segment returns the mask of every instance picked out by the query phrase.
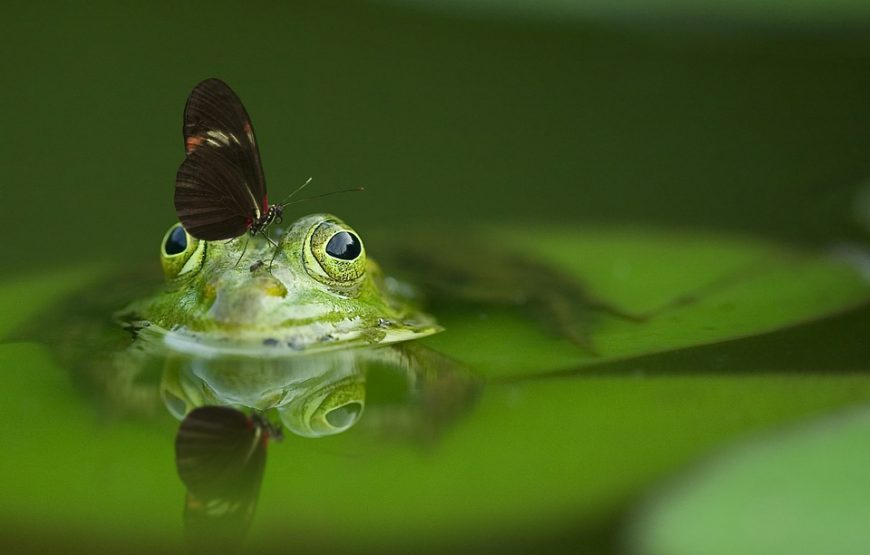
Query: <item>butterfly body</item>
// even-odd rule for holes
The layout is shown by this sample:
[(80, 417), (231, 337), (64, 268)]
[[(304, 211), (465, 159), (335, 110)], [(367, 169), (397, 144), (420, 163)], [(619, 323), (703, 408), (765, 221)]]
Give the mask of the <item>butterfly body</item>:
[(274, 223), (279, 224), (283, 222), (283, 209), (282, 205), (272, 204), (267, 206), (265, 212), (256, 219), (251, 219), (248, 229), (249, 233), (254, 236), (262, 232)]

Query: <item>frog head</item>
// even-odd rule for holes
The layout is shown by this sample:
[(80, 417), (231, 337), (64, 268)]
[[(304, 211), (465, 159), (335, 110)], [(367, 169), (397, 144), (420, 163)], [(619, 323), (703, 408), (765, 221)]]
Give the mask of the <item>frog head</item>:
[(188, 234), (180, 224), (173, 225), (165, 234), (160, 246), (160, 258), (167, 281), (166, 289), (155, 297), (134, 303), (121, 317), (165, 332), (165, 342), (171, 349), (200, 355), (247, 354), (262, 356), (317, 352), (336, 348), (391, 343), (417, 338), (441, 331), (432, 318), (416, 309), (400, 292), (406, 289), (392, 280), (384, 278), (378, 265), (368, 257), (363, 243), (356, 231), (335, 216), (316, 213), (299, 219), (274, 240), (245, 236), (224, 242), (199, 240)]

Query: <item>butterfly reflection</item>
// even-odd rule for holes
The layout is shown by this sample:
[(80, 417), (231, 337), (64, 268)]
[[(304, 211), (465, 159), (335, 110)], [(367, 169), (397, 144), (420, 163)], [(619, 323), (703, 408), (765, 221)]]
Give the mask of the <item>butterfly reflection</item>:
[(204, 406), (192, 410), (182, 421), (175, 439), (175, 457), (178, 474), (187, 490), (184, 511), (185, 534), (193, 552), (210, 551), (217, 547), (224, 553), (238, 550), (252, 521), (258, 499), (266, 460), (267, 446), (270, 439), (281, 440), (281, 431), (259, 414), (248, 415), (233, 408), (221, 406)]

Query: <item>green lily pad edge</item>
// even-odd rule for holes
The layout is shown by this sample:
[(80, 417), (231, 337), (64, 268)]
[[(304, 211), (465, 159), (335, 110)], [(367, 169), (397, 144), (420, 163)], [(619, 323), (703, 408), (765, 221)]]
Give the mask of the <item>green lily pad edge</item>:
[(737, 443), (674, 481), (650, 498), (639, 511), (629, 537), (635, 553), (676, 555), (697, 553), (720, 554), (870, 553), (870, 535), (868, 531), (870, 484), (866, 471), (870, 463), (870, 408), (865, 406), (842, 411)]
[(604, 303), (625, 313), (643, 317), (638, 321), (593, 312), (590, 323), (592, 351), (547, 331), (515, 310), (485, 308), (472, 315), (465, 311), (435, 313), (448, 331), (425, 340), (429, 345), (468, 363), (475, 370), (491, 378), (506, 379), (579, 369), (592, 365), (768, 333), (858, 308), (870, 301), (870, 286), (855, 268), (831, 252), (795, 249), (756, 239), (693, 231), (644, 228), (591, 228), (542, 227), (531, 229), (492, 228), (485, 234), (491, 244), (502, 244), (576, 280), (596, 303)]

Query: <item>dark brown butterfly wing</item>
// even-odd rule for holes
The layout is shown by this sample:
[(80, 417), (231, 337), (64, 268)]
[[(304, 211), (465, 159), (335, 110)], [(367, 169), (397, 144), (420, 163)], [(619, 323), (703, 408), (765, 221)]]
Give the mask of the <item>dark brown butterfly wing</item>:
[(268, 205), (266, 187), (254, 131), (249, 116), (237, 95), (220, 79), (207, 79), (196, 86), (189, 96), (184, 113), (183, 131), (187, 156), (178, 171), (176, 180), (175, 205), (179, 219), (189, 233), (200, 239), (211, 240), (228, 239), (242, 235), (254, 220), (264, 213)]
[(175, 205), (178, 218), (188, 233), (200, 239), (213, 241), (234, 238), (243, 235), (251, 224), (261, 213), (261, 209), (247, 184), (243, 170), (238, 164), (231, 151), (233, 147), (215, 148), (203, 146), (191, 152), (180, 166), (176, 176)]
[(187, 490), (184, 514), (186, 536), (194, 548), (215, 545), (235, 545), (241, 542), (252, 521), (260, 490), (265, 463), (269, 432), (267, 426), (237, 410), (228, 407), (208, 406), (195, 409), (185, 417), (177, 433), (175, 446), (177, 471)]
[(229, 407), (205, 406), (193, 410), (184, 418), (176, 436), (176, 463), (179, 476), (189, 491), (200, 498), (209, 498), (236, 493), (237, 488), (249, 489), (247, 483), (260, 481), (265, 461), (268, 432), (255, 421), (240, 411)]

